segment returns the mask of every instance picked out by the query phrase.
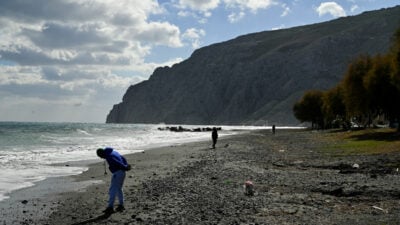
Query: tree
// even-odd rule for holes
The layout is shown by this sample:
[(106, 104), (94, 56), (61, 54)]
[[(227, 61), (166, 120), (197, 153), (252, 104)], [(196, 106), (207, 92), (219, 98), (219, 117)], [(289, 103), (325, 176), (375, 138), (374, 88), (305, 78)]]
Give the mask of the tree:
[(369, 104), (369, 100), (367, 97), (367, 92), (364, 86), (363, 80), (372, 66), (372, 62), (370, 56), (360, 56), (349, 65), (347, 71), (345, 75), (342, 84), (343, 90), (343, 101), (346, 108), (347, 119), (348, 118), (360, 125), (362, 124), (369, 123), (370, 119)]
[(393, 69), (390, 59), (390, 57), (377, 55), (374, 59), (373, 57), (372, 66), (364, 78), (364, 86), (366, 90), (369, 101), (369, 110), (374, 117), (380, 115), (384, 115), (391, 123), (395, 118), (398, 104), (394, 104), (397, 98), (399, 99), (398, 91), (396, 87), (391, 80), (391, 76)]
[(392, 98), (393, 102), (392, 103), (394, 107), (394, 111), (393, 120), (397, 122), (398, 131), (400, 131), (400, 28), (395, 32), (393, 43), (391, 48), (389, 54), (388, 54), (391, 60), (392, 67), (392, 71), (390, 76), (391, 78), (391, 83), (395, 86), (397, 91), (397, 95)]
[(348, 126), (350, 122), (354, 122), (361, 126), (369, 126), (374, 118), (378, 116), (384, 115), (385, 120), (388, 120), (391, 126), (397, 122), (399, 132), (400, 130), (400, 31), (399, 27), (394, 36), (394, 40), (389, 52), (384, 55), (378, 55), (374, 57), (366, 56), (360, 56), (350, 63), (344, 76), (339, 85), (325, 92), (319, 91), (309, 91), (305, 93), (301, 100), (295, 103), (293, 110), (296, 117), (302, 122), (312, 122), (313, 128), (315, 123), (320, 127), (324, 127), (325, 123), (329, 128), (336, 121), (340, 121)]
[(295, 117), (301, 121), (302, 122), (311, 122), (313, 129), (316, 124), (319, 128), (324, 128), (324, 118), (322, 110), (323, 99), (322, 101), (323, 92), (321, 91), (316, 90), (312, 90), (307, 92), (306, 92), (300, 101), (296, 102), (293, 108), (294, 113)]
[(341, 86), (337, 86), (329, 90), (324, 93), (322, 98), (323, 100), (322, 108), (324, 116), (325, 121), (325, 125), (329, 127), (338, 127), (342, 125), (347, 127), (348, 125), (346, 118), (346, 109), (343, 100), (343, 89)]

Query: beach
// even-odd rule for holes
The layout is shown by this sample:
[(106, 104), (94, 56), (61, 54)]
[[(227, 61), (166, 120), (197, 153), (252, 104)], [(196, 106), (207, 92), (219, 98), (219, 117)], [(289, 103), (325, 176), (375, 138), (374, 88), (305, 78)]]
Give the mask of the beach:
[[(398, 170), (400, 155), (398, 151), (389, 153), (368, 155), (336, 155), (325, 151), (324, 146), (328, 145), (327, 140), (321, 138), (322, 133), (308, 130), (277, 130), (274, 136), (269, 129), (219, 138), (216, 149), (211, 149), (211, 140), (157, 148), (125, 156), (132, 166), (132, 170), (127, 173), (124, 187), (125, 199), (125, 211), (106, 216), (102, 213), (107, 203), (110, 172), (105, 176), (103, 163), (90, 164), (89, 169), (79, 175), (50, 179), (40, 182), (35, 186), (13, 192), (10, 199), (0, 202), (1, 216), (3, 224), (400, 224), (400, 177)], [(251, 181), (254, 185), (255, 192), (253, 196), (245, 195), (243, 186), (246, 181)]]

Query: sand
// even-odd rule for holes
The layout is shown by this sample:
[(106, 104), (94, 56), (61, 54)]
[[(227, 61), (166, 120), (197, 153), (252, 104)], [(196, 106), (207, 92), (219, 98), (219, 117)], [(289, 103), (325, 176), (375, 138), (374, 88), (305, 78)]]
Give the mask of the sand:
[[(102, 163), (91, 164), (89, 170), (80, 175), (46, 180), (33, 187), (15, 192), (9, 200), (0, 203), (1, 215), (4, 224), (400, 224), (400, 176), (395, 167), (400, 161), (400, 154), (396, 153), (361, 156), (336, 156), (321, 150), (327, 143), (321, 140), (319, 132), (278, 130), (275, 135), (268, 131), (256, 131), (246, 134), (219, 139), (216, 149), (210, 149), (211, 142), (199, 142), (160, 148), (125, 156), (134, 168), (127, 173), (124, 189), (126, 211), (107, 216), (102, 213), (106, 206), (110, 174), (104, 175), (104, 168)], [(248, 179), (254, 183), (255, 196), (244, 195), (243, 185)]]

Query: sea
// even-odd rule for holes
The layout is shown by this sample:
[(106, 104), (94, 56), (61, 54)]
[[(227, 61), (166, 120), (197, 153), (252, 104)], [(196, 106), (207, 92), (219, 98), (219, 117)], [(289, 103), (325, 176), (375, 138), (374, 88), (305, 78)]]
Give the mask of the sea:
[[(49, 178), (78, 174), (87, 170), (87, 164), (72, 164), (77, 166), (69, 166), (69, 162), (80, 161), (101, 161), (96, 154), (97, 149), (103, 147), (111, 147), (123, 154), (127, 154), (141, 152), (151, 148), (172, 145), (177, 145), (189, 142), (207, 140), (211, 140), (211, 132), (172, 132), (168, 130), (159, 130), (167, 126), (162, 124), (116, 124), (94, 123), (56, 123), (34, 122), (0, 122), (0, 201), (6, 199), (11, 192), (15, 190), (35, 185), (36, 182)], [(269, 129), (269, 127), (227, 126), (222, 126), (218, 136), (225, 136), (256, 129)], [(184, 128), (191, 129), (201, 127), (212, 127), (195, 125), (197, 126), (183, 125)], [(180, 125), (167, 125), (171, 127)]]

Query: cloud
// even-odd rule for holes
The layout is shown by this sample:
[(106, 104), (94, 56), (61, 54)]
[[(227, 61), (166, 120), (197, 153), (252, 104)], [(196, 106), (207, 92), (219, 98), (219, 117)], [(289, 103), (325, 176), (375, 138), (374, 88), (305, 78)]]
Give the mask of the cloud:
[(0, 77), (0, 86), (2, 91), (5, 92), (5, 91), (22, 96), (40, 97), (45, 99), (59, 97), (67, 95), (75, 96), (76, 95), (80, 96), (88, 91), (96, 92), (96, 90), (108, 88), (112, 87), (117, 88), (126, 87), (133, 83), (141, 81), (143, 79), (131, 77), (121, 77), (101, 69), (84, 70), (66, 67), (62, 68), (58, 67), (3, 67), (0, 67), (1, 76)]
[(199, 39), (200, 37), (205, 35), (205, 31), (203, 29), (189, 28), (191, 29), (187, 29), (183, 35), (184, 38), (191, 39)]
[(278, 27), (274, 27), (270, 29), (272, 30), (277, 30), (284, 29), (287, 27), (283, 24), (282, 24)]
[(66, 20), (70, 21), (91, 20), (100, 19), (101, 15), (104, 15), (107, 9), (103, 6), (98, 4), (92, 4), (88, 2), (76, 1), (58, 1), (36, 0), (34, 1), (30, 0), (26, 1), (22, 0), (14, 0), (12, 1), (1, 1), (0, 6), (0, 13), (1, 17), (5, 17), (10, 18), (17, 21), (29, 23), (42, 21), (45, 20)]
[[(2, 120), (7, 121), (28, 121), (59, 122), (65, 122), (72, 121), (67, 118), (74, 118), (74, 121), (91, 122), (104, 122), (105, 118), (105, 107), (89, 97), (76, 99), (67, 98), (61, 99), (52, 99), (52, 100), (33, 97), (21, 97), (17, 95), (9, 95), (0, 91), (0, 103), (2, 106), (0, 109), (0, 113), (2, 116)], [(107, 99), (105, 102), (113, 104)], [(114, 103), (119, 100), (118, 99), (114, 99)], [(101, 97), (106, 97), (104, 93)], [(80, 105), (79, 109), (76, 105)], [(108, 91), (107, 94), (111, 94)]]
[[(184, 17), (191, 16), (197, 19), (198, 23), (203, 24), (207, 23), (207, 18), (211, 17), (211, 12), (217, 9), (220, 5), (224, 4), (229, 13), (227, 20), (231, 23), (235, 23), (241, 20), (246, 15), (246, 11), (250, 11), (253, 13), (257, 13), (258, 10), (266, 9), (278, 3), (273, 0), (205, 0), (201, 1), (197, 0), (180, 0), (176, 6), (176, 7), (180, 9), (185, 9), (178, 12), (178, 16)], [(194, 13), (188, 11), (198, 12)], [(229, 12), (230, 9), (233, 12)]]
[[(51, 115), (59, 115), (59, 121), (64, 115), (67, 120), (79, 121), (81, 117), (93, 121), (89, 114), (96, 112), (96, 121), (103, 121), (111, 106), (118, 102), (128, 86), (142, 81), (148, 77), (156, 67), (173, 64), (183, 60), (179, 58), (174, 58), (161, 63), (146, 62), (146, 58), (155, 46), (163, 46), (176, 48), (185, 47), (183, 40), (199, 47), (201, 38), (205, 35), (202, 29), (187, 30), (183, 36), (179, 27), (167, 21), (160, 21), (154, 18), (167, 13), (165, 8), (171, 5), (160, 5), (157, 0), (93, 0), (89, 1), (73, 0), (50, 1), (46, 0), (14, 0), (12, 1), (0, 1), (0, 31), (2, 40), (0, 46), (0, 104), (8, 105), (0, 109), (0, 115), (19, 115), (15, 120), (22, 120), (30, 114), (18, 113), (18, 108), (30, 106), (35, 112), (38, 121), (43, 114), (42, 120), (51, 119)], [(211, 16), (210, 11), (219, 0), (200, 3), (186, 1), (187, 7), (199, 7), (204, 17)], [(74, 112), (78, 105), (81, 112)]]
[(54, 59), (47, 55), (42, 51), (39, 49), (33, 49), (26, 46), (6, 46), (10, 48), (6, 49), (0, 49), (0, 54), (2, 59), (5, 60), (11, 61), (21, 65), (42, 65), (57, 64), (58, 59)]
[(346, 13), (344, 9), (340, 5), (335, 2), (322, 2), (319, 7), (316, 8), (316, 12), (320, 15), (318, 16), (324, 16), (322, 15), (328, 14), (332, 15), (334, 17), (342, 17), (346, 16)]
[(208, 22), (208, 18), (212, 16), (212, 15), (211, 11), (217, 9), (220, 4), (220, 0), (205, 0), (201, 1), (193, 0), (179, 0), (179, 2), (174, 6), (179, 9), (178, 14), (178, 16), (183, 17), (192, 17), (196, 19), (199, 24), (204, 24)]
[(178, 16), (183, 17), (193, 16), (193, 14), (191, 12), (183, 10), (180, 10), (177, 14)]
[(217, 8), (220, 3), (220, 0), (201, 0), (203, 1), (195, 0), (179, 0), (179, 6), (183, 8), (189, 8), (196, 11), (208, 11)]
[(95, 0), (88, 2), (84, 2), (76, 0), (64, 0), (48, 2), (43, 0), (29, 1), (16, 0), (0, 2), (0, 21), (2, 37), (2, 43), (0, 47), (0, 53), (1, 59), (17, 63), (21, 65), (44, 66), (57, 64), (62, 65), (121, 65), (142, 63), (145, 56), (149, 54), (152, 46), (161, 45), (172, 47), (184, 47), (180, 37), (180, 29), (175, 25), (165, 22), (150, 21), (149, 16), (165, 12), (156, 0), (143, 1), (139, 0), (121, 0), (116, 2), (109, 0)]
[(244, 12), (241, 12), (237, 13), (232, 13), (228, 15), (228, 21), (231, 23), (235, 23), (241, 20), (245, 15), (245, 13)]
[(281, 17), (284, 17), (288, 15), (291, 11), (290, 7), (285, 4), (282, 4), (283, 11), (281, 15)]
[(261, 9), (265, 9), (270, 8), (268, 7), (278, 4), (273, 0), (223, 0), (226, 6), (230, 8), (239, 8), (242, 10), (249, 10), (254, 13)]
[(357, 5), (353, 5), (351, 8), (351, 12), (353, 13), (357, 11), (359, 8), (359, 6)]
[(38, 66), (59, 65), (63, 66), (84, 65), (118, 66), (122, 66), (129, 65), (133, 62), (133, 58), (128, 55), (118, 54), (97, 53), (93, 52), (93, 53), (87, 51), (75, 52), (51, 51), (47, 52), (39, 49), (32, 49), (28, 47), (24, 46), (19, 46), (13, 51), (8, 51), (0, 50), (0, 54), (4, 60), (8, 60), (25, 66)]
[(14, 84), (20, 85), (29, 84), (34, 84), (41, 83), (45, 82), (41, 79), (40, 73), (40, 69), (38, 68), (33, 68), (29, 67), (29, 68), (10, 66), (1, 66), (0, 69), (0, 86)]
[[(2, 104), (0, 111), (3, 120), (19, 120), (24, 121), (30, 118), (29, 120), (44, 121), (64, 121), (73, 115), (75, 121), (98, 122), (105, 120), (105, 116), (111, 106), (121, 100), (121, 97), (129, 85), (137, 83), (145, 79), (140, 77), (123, 77), (116, 74), (105, 71), (101, 68), (89, 68), (51, 67), (36, 67), (28, 66), (24, 67), (6, 66), (0, 66), (0, 104)], [(35, 117), (29, 114), (32, 110), (36, 112)], [(80, 106), (78, 111), (76, 111), (76, 106)]]
[(142, 42), (151, 43), (157, 45), (163, 45), (171, 47), (182, 47), (183, 45), (180, 39), (180, 29), (176, 26), (166, 22), (151, 22), (137, 30), (138, 34), (133, 34), (133, 37), (135, 37)]
[(100, 24), (83, 24), (79, 26), (75, 25), (54, 23), (44, 23), (40, 30), (24, 29), (21, 34), (21, 35), (25, 36), (31, 40), (35, 45), (41, 48), (51, 49), (58, 48), (68, 49), (73, 48), (79, 48), (95, 44), (99, 46), (112, 42), (111, 38), (107, 36), (104, 32), (97, 32), (101, 28)]
[(48, 80), (62, 80), (63, 78), (62, 74), (61, 73), (57, 68), (51, 67), (43, 67), (41, 68), (42, 70), (43, 78), (47, 79)]
[(183, 39), (187, 39), (187, 40), (191, 41), (192, 45), (192, 48), (195, 49), (199, 48), (201, 43), (200, 44), (200, 39), (206, 35), (205, 31), (202, 29), (191, 28), (187, 29), (183, 35), (182, 34)]

